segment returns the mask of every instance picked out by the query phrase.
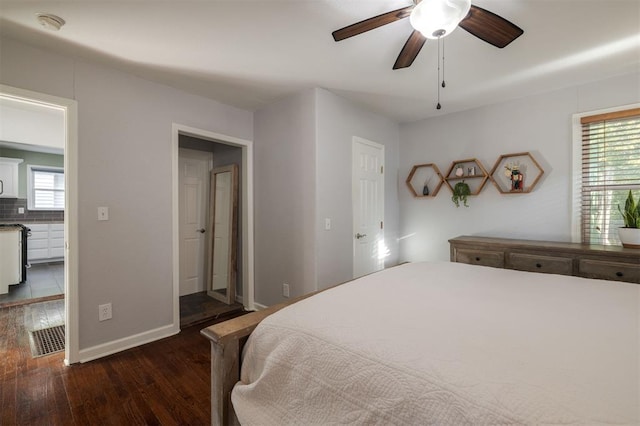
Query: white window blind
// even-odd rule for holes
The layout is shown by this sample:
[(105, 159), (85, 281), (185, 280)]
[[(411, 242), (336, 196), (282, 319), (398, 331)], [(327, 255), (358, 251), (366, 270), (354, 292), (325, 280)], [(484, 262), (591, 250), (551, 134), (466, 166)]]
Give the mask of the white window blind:
[(624, 225), (617, 206), (623, 206), (630, 189), (640, 198), (640, 108), (627, 110), (590, 116), (581, 117), (582, 135), (582, 157), (581, 228), (582, 242), (590, 244), (620, 245), (616, 228)]
[(65, 203), (65, 195), (64, 170), (57, 168), (33, 166), (29, 166), (30, 179), (29, 196), (29, 208), (33, 210), (63, 210)]

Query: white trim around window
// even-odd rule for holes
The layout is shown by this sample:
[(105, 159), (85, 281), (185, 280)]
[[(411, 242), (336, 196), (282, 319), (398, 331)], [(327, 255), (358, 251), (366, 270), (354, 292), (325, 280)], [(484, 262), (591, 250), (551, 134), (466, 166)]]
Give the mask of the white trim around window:
[(582, 219), (581, 215), (582, 211), (582, 142), (582, 128), (581, 119), (584, 117), (613, 113), (620, 111), (629, 110), (640, 108), (640, 103), (633, 104), (579, 113), (573, 115), (572, 120), (572, 164), (571, 187), (572, 204), (571, 219), (572, 242), (582, 242), (582, 234), (581, 229)]
[[(61, 211), (64, 210), (65, 202), (64, 168), (60, 167), (35, 165), (27, 164), (27, 209), (32, 210)], [(36, 174), (45, 179), (36, 179)], [(40, 184), (37, 182), (45, 182)]]

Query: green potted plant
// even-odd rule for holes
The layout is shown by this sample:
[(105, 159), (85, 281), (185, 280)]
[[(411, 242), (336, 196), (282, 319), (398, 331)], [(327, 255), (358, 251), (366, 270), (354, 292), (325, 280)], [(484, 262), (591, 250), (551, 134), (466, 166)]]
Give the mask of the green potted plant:
[(624, 248), (636, 248), (640, 249), (640, 200), (636, 201), (631, 190), (630, 189), (623, 210), (618, 204), (618, 208), (623, 218), (625, 226), (618, 229), (620, 239)]
[(463, 181), (456, 183), (453, 189), (453, 193), (452, 200), (457, 207), (459, 207), (461, 201), (465, 207), (469, 207), (467, 203), (467, 198), (471, 193), (469, 185)]

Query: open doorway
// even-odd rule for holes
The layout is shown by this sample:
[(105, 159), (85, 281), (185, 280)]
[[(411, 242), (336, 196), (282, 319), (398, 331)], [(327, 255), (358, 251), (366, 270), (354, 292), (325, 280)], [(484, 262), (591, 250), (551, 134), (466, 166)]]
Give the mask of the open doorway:
[[(206, 320), (253, 309), (253, 256), (251, 184), (251, 142), (174, 124), (174, 292), (176, 299), (174, 314), (182, 327)], [(237, 194), (235, 203), (224, 203), (219, 194), (233, 187)], [(228, 270), (229, 274), (221, 274), (229, 281), (223, 290), (217, 287), (222, 270)], [(235, 187), (223, 184), (234, 182), (227, 174), (226, 170), (235, 170)], [(230, 224), (229, 232), (221, 233), (221, 221)], [(224, 262), (225, 268), (221, 268), (221, 252), (226, 254)], [(220, 214), (223, 205), (230, 209), (228, 214)]]
[[(64, 299), (64, 111), (45, 107), (33, 108), (26, 116), (20, 104), (11, 103), (16, 106), (14, 113), (27, 123), (34, 119), (41, 124), (51, 117), (52, 128), (39, 128), (17, 133), (0, 138), (0, 229), (5, 230), (20, 228), (19, 241), (21, 248), (19, 253), (6, 247), (2, 250), (4, 261), (9, 260), (7, 255), (18, 255), (18, 259), (13, 259), (2, 266), (5, 272), (20, 269), (15, 278), (0, 286), (0, 307), (16, 306)], [(10, 103), (2, 99), (0, 106), (2, 121), (9, 119), (15, 124), (14, 117), (8, 117), (4, 114)], [(10, 191), (6, 182), (12, 168), (18, 180), (11, 183), (18, 189)], [(39, 136), (60, 144), (60, 148), (37, 144)], [(34, 143), (15, 142), (19, 139)]]
[(77, 109), (75, 101), (7, 86), (0, 85), (0, 105), (2, 109), (0, 131), (0, 157), (11, 160), (15, 163), (14, 188), (0, 199), (2, 214), (0, 221), (9, 226), (22, 225), (23, 237), (19, 241), (20, 252), (17, 256), (21, 267), (20, 282), (10, 283), (11, 290), (4, 295), (4, 301), (11, 304), (23, 303), (35, 307), (39, 302), (61, 304), (48, 310), (56, 313), (55, 317), (34, 326), (54, 326), (50, 321), (60, 321), (65, 330), (64, 338), (65, 364), (78, 362), (77, 285), (77, 172)]

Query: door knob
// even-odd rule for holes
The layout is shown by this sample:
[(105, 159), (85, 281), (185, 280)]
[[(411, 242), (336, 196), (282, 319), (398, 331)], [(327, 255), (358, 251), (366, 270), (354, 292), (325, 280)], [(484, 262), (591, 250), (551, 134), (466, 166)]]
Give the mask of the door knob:
[(360, 239), (366, 237), (366, 234), (363, 234), (357, 233), (356, 236), (357, 239)]
[(203, 228), (195, 230), (200, 233), (205, 233), (205, 229)]

